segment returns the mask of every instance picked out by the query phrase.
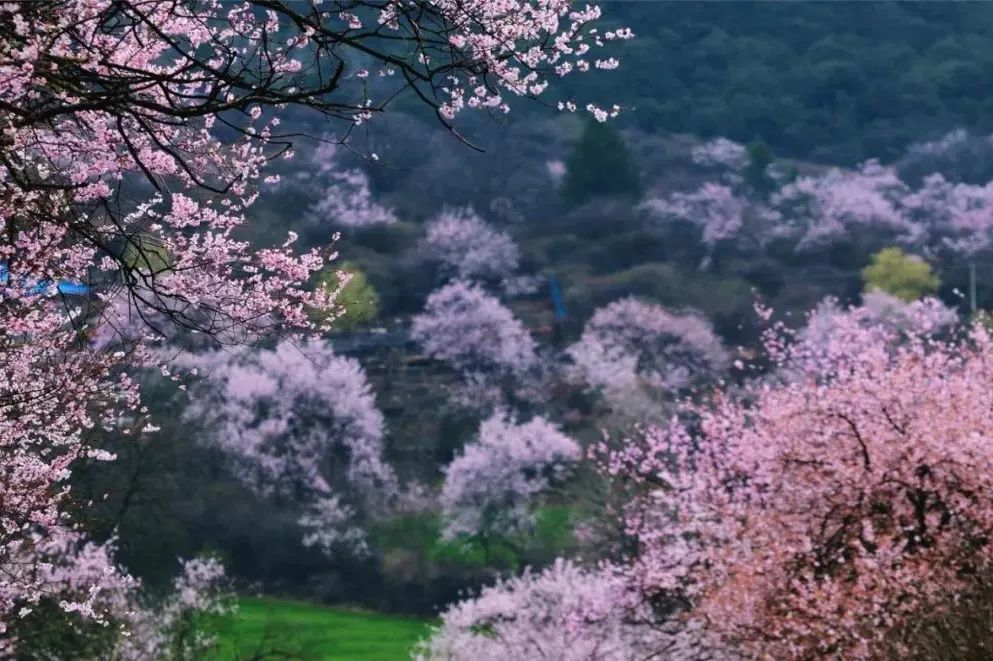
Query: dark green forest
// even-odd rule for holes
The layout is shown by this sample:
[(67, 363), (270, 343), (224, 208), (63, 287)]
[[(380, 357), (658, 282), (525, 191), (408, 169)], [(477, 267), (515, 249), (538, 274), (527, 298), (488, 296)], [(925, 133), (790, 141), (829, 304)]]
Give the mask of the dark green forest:
[(982, 134), (993, 131), (993, 8), (988, 3), (884, 2), (613, 2), (604, 4), (606, 17), (634, 29), (638, 37), (625, 46), (621, 69), (583, 86), (630, 109), (620, 124), (648, 131), (686, 132), (704, 136), (724, 136), (744, 143), (761, 137), (779, 154), (794, 158), (849, 165), (869, 158), (894, 159), (907, 144), (940, 135), (952, 127), (967, 126)]

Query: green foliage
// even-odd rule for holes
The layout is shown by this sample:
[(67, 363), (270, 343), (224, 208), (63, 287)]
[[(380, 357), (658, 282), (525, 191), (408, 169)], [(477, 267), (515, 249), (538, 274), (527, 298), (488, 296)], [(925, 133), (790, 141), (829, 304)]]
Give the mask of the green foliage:
[(579, 318), (584, 319), (597, 307), (626, 296), (633, 295), (656, 301), (665, 306), (677, 309), (690, 307), (699, 310), (714, 321), (718, 326), (747, 316), (752, 300), (752, 285), (742, 278), (691, 269), (669, 262), (647, 262), (637, 266), (600, 277), (584, 277), (580, 273), (568, 278), (562, 277), (567, 305)]
[(584, 92), (594, 98), (605, 98), (626, 108), (619, 121), (651, 132), (662, 130), (707, 136), (722, 135), (744, 144), (759, 133), (778, 155), (850, 165), (868, 158), (894, 159), (909, 143), (967, 125), (980, 135), (993, 131), (993, 87), (982, 80), (993, 64), (993, 5), (986, 3), (827, 3), (684, 2), (662, 1), (649, 3), (604, 3), (605, 20), (632, 27), (639, 36), (619, 51), (623, 66), (609, 76), (583, 82)]
[(547, 563), (556, 557), (564, 555), (572, 548), (574, 541), (572, 534), (575, 514), (573, 508), (565, 505), (542, 505), (534, 509), (535, 525), (531, 532), (504, 538), (491, 536), (487, 538), (477, 537), (455, 540), (451, 542), (440, 541), (433, 549), (434, 557), (440, 559), (451, 558), (463, 563), (475, 562), (479, 568), (492, 567), (518, 571), (526, 565), (539, 566)]
[(339, 330), (349, 330), (358, 325), (371, 322), (377, 317), (379, 308), (379, 295), (369, 282), (364, 272), (351, 262), (344, 263), (327, 269), (320, 275), (320, 281), (332, 289), (339, 287), (339, 272), (347, 273), (350, 277), (339, 293), (336, 303), (344, 309), (344, 313), (334, 321), (334, 329)]
[(460, 565), (466, 567), (479, 568), (485, 566), (482, 550), (478, 545), (470, 545), (443, 540), (441, 536), (441, 523), (440, 516), (432, 511), (418, 514), (401, 515), (378, 522), (376, 527), (378, 544), (385, 554), (394, 549), (419, 550), (428, 562), (446, 565)]
[(532, 534), (506, 539), (477, 537), (446, 540), (441, 537), (442, 523), (438, 514), (431, 512), (398, 516), (376, 522), (374, 537), (388, 572), (407, 579), (449, 573), (453, 571), (470, 572), (496, 569), (516, 571), (526, 564), (547, 562), (571, 548), (574, 513), (573, 508), (563, 505), (545, 505), (535, 509), (536, 525)]
[(747, 146), (747, 152), (748, 162), (743, 175), (745, 181), (757, 195), (764, 198), (772, 192), (773, 183), (768, 170), (775, 160), (772, 152), (766, 144), (760, 140), (755, 140)]
[[(376, 529), (377, 544), (394, 571), (411, 576), (411, 567), (415, 565), (423, 576), (451, 570), (481, 570), (491, 567), (513, 569), (519, 567), (520, 561), (515, 550), (498, 540), (491, 540), (488, 544), (479, 539), (446, 540), (442, 538), (442, 521), (437, 513), (428, 512), (417, 514), (403, 515), (377, 522)], [(400, 567), (397, 560), (401, 560), (408, 566)], [(398, 549), (404, 552), (402, 556), (397, 554)]]
[(123, 251), (123, 260), (129, 269), (148, 274), (157, 274), (167, 271), (171, 266), (172, 258), (164, 246), (152, 238), (142, 234), (136, 234), (128, 238)]
[(428, 633), (431, 623), (426, 620), (388, 616), (380, 614), (326, 607), (277, 599), (244, 597), (239, 600), (239, 608), (235, 614), (216, 621), (211, 628), (219, 637), (219, 644), (215, 652), (204, 658), (213, 661), (228, 661), (244, 659), (295, 659), (306, 660), (333, 659), (337, 661), (395, 661), (408, 658), (413, 645)]
[(111, 621), (105, 625), (76, 613), (67, 613), (54, 600), (46, 598), (33, 606), (31, 612), (25, 616), (13, 619), (8, 635), (26, 644), (17, 658), (32, 659), (107, 658), (118, 642), (121, 631), (120, 622)]
[(567, 163), (567, 170), (563, 187), (563, 195), (569, 203), (578, 204), (597, 196), (637, 196), (640, 190), (639, 175), (634, 162), (621, 136), (612, 125), (589, 120)]
[(433, 561), (443, 565), (459, 565), (464, 568), (481, 571), (494, 569), (506, 571), (518, 571), (522, 564), (519, 551), (504, 540), (497, 538), (486, 539), (480, 538), (470, 538), (448, 541), (439, 539), (429, 550), (429, 556)]
[(574, 543), (573, 534), (575, 512), (573, 507), (562, 505), (546, 505), (538, 508), (535, 514), (537, 522), (533, 545), (548, 550), (559, 555), (564, 550), (569, 548)]
[(971, 321), (976, 324), (980, 324), (989, 333), (993, 334), (993, 315), (989, 311), (980, 309), (973, 315)]
[(940, 283), (938, 277), (932, 273), (931, 267), (919, 257), (905, 254), (897, 247), (883, 249), (874, 255), (870, 264), (862, 272), (865, 285), (865, 291), (880, 290), (908, 302), (936, 292)]

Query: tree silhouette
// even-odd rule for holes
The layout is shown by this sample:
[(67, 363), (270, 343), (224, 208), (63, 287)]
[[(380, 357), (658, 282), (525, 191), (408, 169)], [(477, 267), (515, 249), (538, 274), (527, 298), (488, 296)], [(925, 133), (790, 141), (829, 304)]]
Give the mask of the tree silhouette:
[(570, 204), (579, 204), (595, 196), (638, 196), (640, 189), (639, 172), (620, 134), (610, 125), (590, 120), (586, 126), (567, 163), (567, 170), (563, 187), (563, 196)]

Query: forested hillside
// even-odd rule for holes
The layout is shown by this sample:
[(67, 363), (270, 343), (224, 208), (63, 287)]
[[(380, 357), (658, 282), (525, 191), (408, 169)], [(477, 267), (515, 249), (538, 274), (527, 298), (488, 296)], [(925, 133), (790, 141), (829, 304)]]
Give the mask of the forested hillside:
[[(835, 162), (855, 164), (866, 155), (889, 161), (913, 184), (922, 168), (943, 171), (950, 180), (987, 181), (993, 166), (993, 145), (975, 134), (986, 127), (959, 114), (968, 106), (939, 91), (937, 79), (918, 70), (939, 65), (964, 36), (942, 36), (942, 26), (967, 32), (983, 26), (969, 14), (988, 10), (974, 4), (952, 10), (913, 5), (850, 5), (851, 14), (820, 5), (770, 5), (649, 3), (608, 5), (608, 16), (622, 22), (636, 15), (639, 35), (619, 70), (590, 79), (604, 83), (596, 92), (621, 101), (628, 110), (609, 128), (532, 107), (506, 118), (469, 118), (460, 130), (484, 149), (476, 152), (417, 112), (385, 116), (351, 141), (353, 152), (305, 139), (257, 209), (254, 240), (261, 244), (290, 230), (298, 232), (305, 247), (325, 242), (329, 227), (341, 229), (340, 261), (368, 283), (345, 298), (350, 310), (372, 306), (360, 319), (343, 318), (329, 338), (336, 351), (360, 359), (387, 420), (386, 456), (405, 478), (431, 482), (475, 432), (476, 414), (446, 401), (456, 373), (424, 358), (409, 332), (409, 317), (420, 312), (431, 291), (454, 276), (467, 275), (495, 285), (532, 336), (558, 351), (576, 341), (594, 309), (633, 294), (675, 310), (696, 309), (712, 324), (727, 346), (755, 347), (759, 325), (752, 306), (759, 297), (796, 325), (826, 295), (857, 302), (871, 254), (899, 241), (896, 233), (868, 209), (859, 230), (797, 247), (803, 236), (753, 242), (783, 220), (768, 219), (736, 237), (705, 238), (708, 215), (723, 213), (700, 204), (680, 214), (658, 215), (651, 204), (716, 184), (736, 190), (726, 202), (739, 212), (799, 176), (827, 177)], [(252, 514), (238, 523), (233, 484), (220, 491), (216, 472), (178, 470), (174, 487), (153, 486), (154, 509), (182, 507), (187, 493), (197, 502), (223, 499), (204, 511), (173, 510), (152, 520), (181, 525), (169, 545), (149, 557), (124, 522), (122, 548), (129, 567), (150, 569), (211, 539), (229, 555), (236, 572), (296, 593), (309, 583), (303, 594), (401, 610), (412, 606), (393, 574), (340, 557), (330, 566), (289, 546), (275, 510), (262, 528)], [(860, 108), (828, 106), (813, 90), (819, 70), (876, 80), (862, 67), (886, 68), (882, 55), (908, 48), (914, 54), (887, 103), (870, 104), (886, 87), (850, 91)], [(431, 550), (438, 526), (428, 517), (397, 523), (427, 546), (405, 562), (429, 563), (441, 589), (454, 590), (488, 563), (541, 561), (541, 540), (521, 559), (460, 559), (460, 552)], [(946, 252), (933, 262), (946, 303), (964, 308), (969, 266), (961, 254)], [(445, 215), (479, 221), (452, 238), (454, 255), (432, 255), (426, 244), (430, 224)], [(591, 436), (597, 415), (566, 391), (551, 403), (571, 420), (573, 432)], [(767, 158), (731, 144), (731, 155), (707, 157), (708, 135), (767, 140)], [(894, 105), (914, 91), (925, 101), (942, 98), (941, 113), (912, 112)], [(980, 259), (979, 302), (993, 304), (993, 265)], [(426, 591), (417, 600), (416, 612), (426, 613), (451, 594)], [(386, 529), (382, 553), (411, 540)], [(750, 163), (758, 157), (773, 179), (748, 178)], [(838, 102), (848, 89), (832, 79), (820, 83)], [(748, 115), (736, 104), (760, 102), (769, 116)], [(316, 137), (332, 137), (302, 117), (298, 129)], [(501, 263), (500, 240), (512, 242), (513, 263)], [(506, 276), (523, 278), (519, 293), (503, 289)], [(360, 183), (326, 176), (350, 167)], [(178, 439), (161, 450), (186, 453), (194, 450)], [(852, 122), (858, 142), (846, 143), (842, 122)], [(887, 183), (855, 178), (868, 191)], [(324, 583), (313, 583), (314, 571), (331, 572)], [(295, 558), (291, 568), (282, 564), (281, 553)], [(133, 521), (149, 521), (139, 506)], [(840, 182), (833, 195), (846, 195), (845, 182)], [(912, 85), (913, 72), (928, 85)], [(966, 125), (972, 136), (951, 132)], [(182, 410), (163, 417), (178, 421)]]
[(836, 6), (831, 3), (654, 2), (641, 4), (618, 2), (605, 5), (606, 17), (634, 27), (640, 37), (627, 48), (624, 64), (614, 75), (592, 82), (610, 99), (637, 110), (623, 119), (627, 125), (649, 131), (689, 132), (707, 137), (723, 136), (745, 143), (760, 137), (784, 156), (851, 166), (867, 158), (894, 159), (911, 143), (940, 136), (953, 127), (967, 127), (984, 134), (991, 132), (991, 8), (983, 3), (922, 3), (866, 2)]
[(62, 5), (0, 4), (0, 451), (0, 658), (297, 658), (412, 654), (421, 661), (579, 661), (799, 659), (986, 658), (993, 563), (993, 338), (993, 3), (605, 2), (602, 12), (563, 0), (131, 1), (73, 0)]

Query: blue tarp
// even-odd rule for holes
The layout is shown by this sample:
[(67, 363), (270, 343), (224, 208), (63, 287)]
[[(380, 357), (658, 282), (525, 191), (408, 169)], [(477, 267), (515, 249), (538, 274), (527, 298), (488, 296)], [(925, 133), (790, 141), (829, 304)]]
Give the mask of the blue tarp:
[[(56, 288), (59, 293), (77, 295), (84, 295), (90, 292), (91, 288), (86, 284), (60, 280), (57, 284)], [(30, 284), (25, 287), (29, 294), (39, 294), (45, 292), (51, 287), (51, 280), (43, 280), (34, 284)], [(0, 263), (0, 284), (6, 285), (9, 281), (9, 275), (6, 263)]]
[(548, 275), (548, 282), (555, 316), (557, 321), (564, 321), (566, 318), (566, 309), (559, 285), (557, 278), (553, 275)]

